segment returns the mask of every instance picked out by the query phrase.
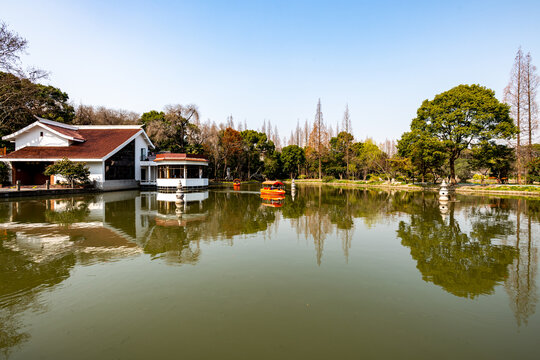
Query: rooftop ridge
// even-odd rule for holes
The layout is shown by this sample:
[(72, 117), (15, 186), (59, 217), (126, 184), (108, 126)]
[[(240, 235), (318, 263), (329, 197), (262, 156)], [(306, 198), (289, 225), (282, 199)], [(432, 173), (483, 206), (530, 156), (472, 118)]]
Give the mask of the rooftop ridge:
[(51, 125), (68, 129), (69, 130), (78, 130), (78, 127), (76, 126), (71, 125), (55, 121), (36, 117), (40, 123)]
[(142, 125), (80, 125), (79, 124), (78, 129), (82, 130), (101, 129), (142, 129)]

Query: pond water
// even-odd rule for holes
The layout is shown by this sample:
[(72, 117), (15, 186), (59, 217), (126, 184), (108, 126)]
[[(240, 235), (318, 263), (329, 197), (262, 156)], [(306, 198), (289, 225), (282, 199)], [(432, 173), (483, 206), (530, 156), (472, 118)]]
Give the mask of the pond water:
[(441, 213), (436, 192), (392, 192), (312, 186), (298, 186), (293, 199), (289, 188), (284, 201), (261, 200), (256, 188), (242, 186), (240, 190), (220, 189), (188, 194), (181, 212), (177, 212), (173, 195), (148, 192), (122, 192), (48, 199), (28, 199), (0, 202), (0, 358), (21, 359), (105, 359), (114, 358), (257, 359), (464, 358), (540, 358), (540, 317), (538, 313), (538, 248), (540, 244), (540, 200), (457, 195)]

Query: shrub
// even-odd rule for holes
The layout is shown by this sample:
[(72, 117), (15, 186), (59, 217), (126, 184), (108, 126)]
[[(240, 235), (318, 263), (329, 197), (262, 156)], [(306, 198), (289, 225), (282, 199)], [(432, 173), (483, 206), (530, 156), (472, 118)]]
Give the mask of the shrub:
[(303, 174), (301, 175), (299, 175), (298, 178), (299, 180), (303, 180), (307, 178), (307, 176)]
[(332, 176), (329, 175), (325, 176), (322, 178), (322, 181), (326, 183), (334, 181), (336, 179)]
[(371, 182), (374, 181), (381, 181), (381, 176), (378, 174), (368, 174), (367, 179), (367, 181)]
[(540, 158), (536, 158), (527, 164), (528, 170), (527, 182), (530, 183), (539, 182), (540, 180)]
[(70, 183), (73, 181), (75, 182), (84, 183), (89, 181), (89, 177), (90, 173), (89, 169), (85, 163), (79, 162), (74, 162), (66, 158), (65, 158), (47, 167), (44, 174), (48, 176), (55, 175), (59, 175), (63, 177)]

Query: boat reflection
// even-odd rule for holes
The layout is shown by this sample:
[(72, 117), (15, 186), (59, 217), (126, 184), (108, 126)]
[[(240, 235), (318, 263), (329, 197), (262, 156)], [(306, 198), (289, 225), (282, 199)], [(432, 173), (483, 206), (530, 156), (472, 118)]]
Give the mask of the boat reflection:
[(265, 195), (261, 194), (260, 198), (262, 199), (262, 204), (263, 206), (272, 207), (278, 208), (283, 206), (285, 198), (285, 196), (273, 195)]

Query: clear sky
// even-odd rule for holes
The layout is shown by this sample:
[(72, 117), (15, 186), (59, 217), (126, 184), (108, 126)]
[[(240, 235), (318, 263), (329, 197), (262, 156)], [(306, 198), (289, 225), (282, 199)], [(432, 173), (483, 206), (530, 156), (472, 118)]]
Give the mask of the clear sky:
[(246, 121), (249, 128), (260, 128), (265, 118), (278, 126), (281, 136), (289, 136), (298, 119), (313, 121), (317, 100), (321, 98), (324, 120), (333, 126), (342, 119), (345, 103), (349, 104), (355, 136), (361, 139), (369, 136), (379, 141), (389, 138), (398, 138), (408, 127), (422, 101), (461, 83), (478, 83), (493, 89), (499, 98), (508, 80), (515, 53), (520, 45), (532, 54), (535, 64), (540, 65), (540, 1), (274, 1), (43, 1), (1, 0), (0, 19), (29, 41), (29, 54), (24, 59), (26, 64), (40, 67), (52, 73), (48, 82), (67, 92), (73, 102), (132, 110), (140, 113), (175, 103), (198, 105), (203, 118), (223, 123), (231, 113), (236, 121)]

